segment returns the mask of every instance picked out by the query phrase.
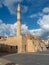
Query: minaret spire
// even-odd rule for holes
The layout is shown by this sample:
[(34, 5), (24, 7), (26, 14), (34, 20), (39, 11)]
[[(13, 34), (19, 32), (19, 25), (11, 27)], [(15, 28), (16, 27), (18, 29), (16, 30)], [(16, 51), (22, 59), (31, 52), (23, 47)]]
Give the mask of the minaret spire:
[(20, 17), (20, 4), (18, 4), (17, 13), (17, 36), (20, 36), (21, 34), (21, 28)]

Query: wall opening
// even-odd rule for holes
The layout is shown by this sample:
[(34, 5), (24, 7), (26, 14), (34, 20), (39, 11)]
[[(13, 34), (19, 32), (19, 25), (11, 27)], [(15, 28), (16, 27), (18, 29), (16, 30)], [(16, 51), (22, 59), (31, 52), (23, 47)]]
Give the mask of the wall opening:
[(26, 51), (26, 44), (25, 46), (25, 53)]
[(18, 46), (16, 46), (16, 53), (18, 53)]
[(1, 36), (0, 38), (1, 40)]
[(10, 48), (12, 49), (12, 45)]

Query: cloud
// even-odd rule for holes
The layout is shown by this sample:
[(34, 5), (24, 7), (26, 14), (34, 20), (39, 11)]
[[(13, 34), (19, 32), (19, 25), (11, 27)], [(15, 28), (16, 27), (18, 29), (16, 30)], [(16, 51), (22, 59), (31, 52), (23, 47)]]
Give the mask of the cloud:
[(43, 8), (42, 12), (34, 13), (36, 14), (32, 14), (28, 17), (33, 18), (39, 16), (37, 17), (42, 17), (47, 14), (49, 14), (49, 7), (44, 7), (46, 8)]
[(46, 37), (45, 38), (49, 36), (49, 7), (46, 7), (42, 10), (43, 11), (35, 14), (30, 15), (30, 18), (40, 17), (39, 18), (37, 22), (37, 24), (41, 27), (38, 29), (34, 29), (30, 30), (30, 34), (42, 37)]
[(39, 24), (41, 28), (46, 30), (49, 31), (49, 15), (44, 15), (43, 18), (42, 18), (38, 20), (38, 24)]
[[(0, 3), (0, 7), (2, 7), (2, 4), (7, 7), (10, 13), (10, 14), (14, 14), (15, 15), (16, 14), (17, 4), (23, 2), (25, 0), (1, 0)], [(22, 13), (26, 13), (28, 9), (28, 7), (24, 5), (21, 5), (22, 11), (21, 9)]]
[(22, 5), (21, 6), (21, 11), (22, 13), (26, 13), (28, 10), (28, 6)]
[(27, 24), (22, 24), (21, 28), (21, 32), (22, 34), (26, 34), (29, 33), (28, 26), (25, 25)]
[(2, 5), (2, 0), (0, 0), (0, 8), (4, 7)]
[[(49, 15), (45, 15), (41, 18), (39, 18), (39, 21), (38, 19), (37, 24), (39, 24), (40, 28), (36, 29), (33, 29), (29, 30), (27, 25), (26, 24), (22, 24), (21, 27), (21, 33), (23, 34), (27, 34), (27, 33), (41, 37), (44, 36), (42, 37), (46, 36), (45, 37), (49, 36)], [(17, 23), (11, 24), (6, 24), (2, 22), (4, 21), (0, 20), (0, 35), (8, 36), (12, 36), (16, 35), (17, 25)]]
[(37, 17), (37, 14), (33, 14), (28, 17), (32, 18)]
[(15, 26), (17, 25), (13, 24), (6, 24), (2, 22), (4, 21), (0, 20), (0, 24), (1, 22), (0, 27), (0, 33), (1, 37), (2, 35), (6, 36), (10, 35), (8, 36), (15, 35), (15, 30), (16, 32)]
[[(37, 22), (37, 24), (41, 27), (38, 29), (34, 29), (30, 30), (30, 34), (42, 37), (46, 37), (49, 36), (49, 14), (47, 15), (41, 15), (43, 16), (39, 18)], [(35, 16), (37, 16), (36, 14)], [(33, 17), (34, 17), (34, 16), (33, 15)]]
[[(29, 33), (33, 35), (40, 36), (41, 37), (41, 36), (48, 36), (49, 35), (49, 14), (48, 15), (44, 14), (44, 12), (47, 13), (49, 12), (47, 8), (47, 12), (46, 12), (46, 9), (44, 8), (41, 13), (40, 12), (36, 14), (32, 14), (32, 15), (30, 15), (30, 18), (36, 17), (39, 16), (40, 17), (39, 20), (37, 21), (37, 24), (41, 27), (39, 29), (32, 29), (32, 30), (29, 30), (28, 27), (26, 24), (22, 24), (22, 26), (21, 26), (21, 31), (24, 35), (25, 33)], [(18, 25), (15, 23), (14, 24), (5, 24), (5, 23), (4, 24), (2, 20), (0, 20), (0, 35), (5, 35), (5, 36), (8, 36), (9, 35), (9, 36), (14, 36), (16, 34), (16, 29), (17, 28), (16, 25)], [(7, 6), (9, 9), (10, 10), (11, 14), (15, 14), (15, 12), (16, 10), (14, 10), (16, 8), (11, 6), (13, 6), (13, 1), (14, 1), (14, 4), (16, 0), (12, 0), (12, 3), (10, 3), (11, 0), (8, 1), (8, 3), (6, 2), (7, 0), (6, 0), (3, 2), (5, 6)], [(24, 6), (25, 5), (21, 6), (23, 10), (22, 10), (23, 13), (24, 11), (26, 12), (28, 10), (28, 7), (27, 6)], [(24, 7), (24, 10), (23, 7)], [(45, 11), (44, 10), (45, 9)], [(26, 10), (26, 11), (25, 10)]]
[(49, 7), (45, 7), (43, 10), (43, 13), (49, 13)]
[[(2, 35), (7, 36), (12, 36), (16, 35), (17, 25), (17, 23), (11, 24), (6, 24), (2, 22), (4, 21), (0, 20), (0, 36), (4, 36)], [(25, 25), (27, 24), (22, 24), (21, 29), (21, 33), (24, 34), (28, 33), (28, 26)]]
[(17, 4), (19, 2), (20, 3), (24, 1), (22, 0), (0, 0), (0, 7), (2, 7), (2, 5), (6, 6), (9, 10), (11, 14), (15, 14), (16, 13), (16, 9), (17, 5), (14, 4)]
[(0, 8), (2, 8), (3, 7), (0, 3)]
[(43, 32), (42, 29), (33, 29), (35, 30), (30, 30), (30, 34), (38, 36), (41, 36), (43, 34), (40, 32)]
[(32, 14), (28, 17), (30, 18), (41, 17), (45, 14), (38, 12), (40, 13)]
[(18, 2), (22, 2), (24, 0), (4, 0), (3, 3), (6, 7), (8, 7), (9, 10), (11, 14), (15, 14), (16, 10), (16, 6), (14, 4)]
[[(43, 34), (41, 36), (43, 36), (43, 37), (48, 37), (49, 36), (49, 15), (44, 15), (42, 18), (40, 18), (37, 23), (38, 23), (41, 29), (42, 30), (41, 33)], [(43, 31), (43, 32), (42, 31)]]

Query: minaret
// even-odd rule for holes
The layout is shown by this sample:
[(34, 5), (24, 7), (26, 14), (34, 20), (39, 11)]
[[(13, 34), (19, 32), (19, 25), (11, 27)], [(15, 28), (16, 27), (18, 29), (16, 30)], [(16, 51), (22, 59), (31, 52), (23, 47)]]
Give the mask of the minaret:
[(18, 3), (17, 14), (17, 36), (20, 36), (21, 34), (21, 28), (20, 17), (20, 5)]

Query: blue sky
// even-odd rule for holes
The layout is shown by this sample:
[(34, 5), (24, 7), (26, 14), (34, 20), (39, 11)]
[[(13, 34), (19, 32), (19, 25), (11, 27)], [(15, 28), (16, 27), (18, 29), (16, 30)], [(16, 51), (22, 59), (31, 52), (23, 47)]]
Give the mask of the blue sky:
[(22, 31), (22, 33), (30, 33), (30, 34), (38, 36), (42, 38), (42, 39), (46, 39), (49, 35), (49, 0), (0, 0), (0, 35), (9, 36), (14, 36), (16, 33), (16, 27), (17, 23), (16, 25), (17, 16), (17, 12), (16, 14), (18, 2), (20, 4), (21, 8), (21, 21), (22, 27), (21, 25)]

